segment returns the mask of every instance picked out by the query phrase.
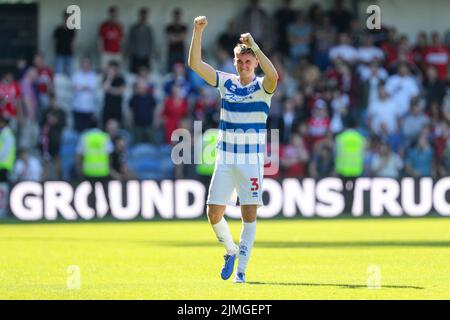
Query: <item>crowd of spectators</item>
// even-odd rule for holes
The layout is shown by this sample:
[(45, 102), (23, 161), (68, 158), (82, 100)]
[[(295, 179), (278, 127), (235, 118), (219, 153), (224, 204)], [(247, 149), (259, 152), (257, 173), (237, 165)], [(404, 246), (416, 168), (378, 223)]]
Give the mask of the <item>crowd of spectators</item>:
[[(218, 70), (235, 73), (232, 50), (242, 31), (249, 31), (274, 63), (280, 77), (277, 91), (273, 97), (268, 122), (268, 128), (280, 130), (280, 171), (276, 177), (322, 177), (334, 175), (334, 136), (343, 130), (349, 117), (357, 121), (359, 130), (367, 137), (365, 175), (397, 178), (405, 175), (417, 177), (427, 176), (438, 177), (450, 174), (450, 104), (447, 98), (450, 56), (448, 34), (419, 32), (416, 39), (410, 39), (392, 26), (382, 26), (382, 30), (368, 30), (363, 20), (356, 17), (337, 0), (330, 10), (317, 3), (309, 7), (296, 7), (288, 0), (271, 15), (257, 0), (252, 0), (249, 6), (228, 23), (223, 32), (217, 35), (216, 45), (205, 50), (211, 64)], [(60, 152), (63, 130), (71, 130), (80, 133), (87, 128), (92, 117), (96, 117), (102, 128), (111, 135), (114, 143), (114, 178), (132, 177), (125, 164), (127, 150), (137, 144), (170, 144), (172, 131), (180, 127), (191, 128), (194, 120), (203, 121), (203, 130), (218, 126), (220, 111), (219, 94), (186, 66), (187, 40), (191, 25), (183, 22), (183, 11), (175, 8), (172, 19), (162, 31), (149, 24), (150, 8), (139, 9), (137, 22), (126, 31), (121, 23), (118, 8), (114, 6), (108, 9), (108, 19), (99, 25), (98, 36), (100, 66), (93, 66), (90, 57), (73, 51), (76, 31), (67, 29), (64, 22), (54, 30), (55, 55), (54, 68), (46, 64), (43, 54), (36, 54), (31, 62), (20, 58), (15, 72), (1, 74), (0, 91), (0, 110), (15, 132), (20, 156), (12, 177), (23, 180), (27, 166), (31, 167), (28, 179), (39, 180), (53, 176), (45, 169), (49, 163), (55, 179), (61, 177)], [(70, 78), (72, 92), (71, 109), (60, 108), (55, 89), (55, 74)], [(167, 53), (163, 59), (155, 39), (155, 32), (165, 32)], [(166, 73), (160, 74), (151, 63), (155, 61), (160, 64), (166, 62)], [(182, 177), (190, 174), (178, 169), (176, 176)], [(119, 132), (127, 132), (131, 138), (125, 139)], [(39, 162), (44, 166), (44, 171), (37, 168)], [(100, 103), (97, 94), (100, 89), (102, 96)]]

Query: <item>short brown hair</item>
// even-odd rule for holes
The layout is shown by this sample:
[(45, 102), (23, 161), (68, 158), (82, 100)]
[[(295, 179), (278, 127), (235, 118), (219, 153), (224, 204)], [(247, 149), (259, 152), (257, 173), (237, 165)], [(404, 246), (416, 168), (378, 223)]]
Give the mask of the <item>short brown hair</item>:
[(234, 51), (233, 49), (235, 55), (242, 54), (250, 54), (256, 57), (256, 56), (252, 49), (246, 45), (241, 43), (239, 43), (234, 47)]

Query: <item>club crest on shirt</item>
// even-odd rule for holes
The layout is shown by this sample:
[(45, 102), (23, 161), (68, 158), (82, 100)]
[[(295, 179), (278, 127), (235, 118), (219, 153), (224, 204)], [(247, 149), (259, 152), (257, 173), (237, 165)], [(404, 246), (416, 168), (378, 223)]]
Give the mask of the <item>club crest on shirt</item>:
[(227, 92), (224, 97), (225, 99), (225, 100), (233, 102), (240, 102), (251, 99), (254, 97), (252, 96), (242, 96), (236, 95), (232, 93)]
[(224, 84), (225, 91), (224, 98), (229, 101), (238, 102), (254, 98), (251, 94), (259, 90), (260, 90), (260, 86), (258, 82), (256, 81), (252, 84), (246, 87), (241, 88), (234, 84), (231, 79), (228, 79)]

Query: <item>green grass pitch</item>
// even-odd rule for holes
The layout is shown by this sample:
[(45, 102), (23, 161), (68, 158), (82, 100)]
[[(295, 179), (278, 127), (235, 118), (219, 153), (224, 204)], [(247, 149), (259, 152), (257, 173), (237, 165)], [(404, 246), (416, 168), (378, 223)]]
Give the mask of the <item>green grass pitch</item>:
[[(443, 218), (387, 219), (290, 220), (259, 220), (256, 241), (247, 274), (247, 283), (240, 286), (220, 279), (220, 272), (224, 251), (215, 239), (213, 232), (206, 221), (190, 221), (168, 222), (162, 221), (53, 223), (33, 224), (9, 223), (0, 225), (0, 299), (252, 299), (450, 299), (450, 220)], [(75, 276), (68, 266), (78, 266), (80, 273), (80, 289), (70, 288)], [(230, 221), (230, 227), (237, 242), (240, 231), (240, 221)], [(366, 287), (372, 281), (379, 281), (380, 289)]]

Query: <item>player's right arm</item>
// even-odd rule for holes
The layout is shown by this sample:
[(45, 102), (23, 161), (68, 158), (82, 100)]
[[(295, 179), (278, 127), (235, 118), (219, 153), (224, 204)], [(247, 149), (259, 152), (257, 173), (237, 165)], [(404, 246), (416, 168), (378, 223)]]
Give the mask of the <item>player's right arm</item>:
[(202, 62), (201, 49), (201, 40), (203, 31), (206, 27), (208, 23), (205, 16), (200, 16), (194, 19), (194, 28), (189, 52), (188, 63), (189, 67), (193, 70), (202, 78), (209, 84), (213, 86), (217, 86), (216, 71), (213, 67), (203, 61)]

